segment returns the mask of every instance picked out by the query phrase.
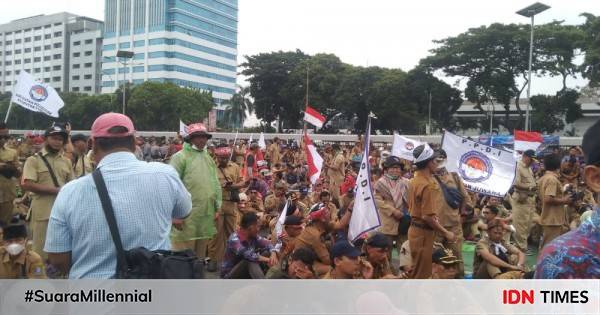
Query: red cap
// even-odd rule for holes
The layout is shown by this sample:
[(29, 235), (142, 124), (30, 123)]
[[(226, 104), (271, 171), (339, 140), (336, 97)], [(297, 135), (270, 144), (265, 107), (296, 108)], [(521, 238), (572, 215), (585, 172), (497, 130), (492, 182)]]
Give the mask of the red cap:
[(216, 148), (215, 152), (214, 152), (217, 157), (230, 157), (232, 151), (231, 150), (229, 147), (219, 147), (217, 148)]
[[(125, 115), (117, 113), (105, 113), (98, 117), (94, 122), (91, 129), (91, 134), (92, 138), (110, 138), (123, 137), (130, 136), (135, 134), (135, 129), (133, 123), (129, 117)], [(115, 127), (123, 127), (127, 129), (127, 131), (122, 133), (113, 133), (109, 132), (110, 129)]]

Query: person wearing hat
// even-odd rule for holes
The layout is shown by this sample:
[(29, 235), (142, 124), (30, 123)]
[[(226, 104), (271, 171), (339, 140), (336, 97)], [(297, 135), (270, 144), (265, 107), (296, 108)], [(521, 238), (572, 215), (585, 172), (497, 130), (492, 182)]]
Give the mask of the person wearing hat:
[(503, 223), (500, 219), (495, 219), (488, 223), (488, 230), (487, 236), (481, 239), (476, 246), (473, 267), (473, 277), (476, 279), (518, 279), (522, 278), (525, 270), (525, 255), (515, 246), (504, 241), (505, 228)]
[(328, 209), (324, 205), (319, 203), (312, 206), (308, 216), (308, 223), (296, 240), (295, 245), (296, 248), (307, 247), (313, 250), (318, 255), (314, 265), (314, 269), (317, 275), (321, 276), (330, 271), (331, 261), (330, 254), (325, 242), (325, 237), (330, 231), (330, 226), (331, 216)]
[(279, 213), (279, 210), (283, 208), (287, 199), (286, 197), (287, 191), (287, 184), (281, 181), (274, 184), (274, 192), (266, 197), (265, 202), (265, 211), (269, 214), (275, 214)]
[[(406, 178), (402, 177), (403, 165), (399, 157), (393, 156), (388, 156), (383, 164), (384, 175), (376, 182), (375, 186), (376, 200), (379, 196), (383, 202), (383, 206), (377, 208), (382, 226), (378, 230), (388, 237), (391, 243), (396, 242), (398, 252), (402, 244), (407, 238), (406, 231), (399, 232), (399, 224), (405, 215), (408, 216), (408, 212), (406, 200), (409, 181)], [(393, 246), (390, 246), (388, 256), (391, 260), (392, 254)]]
[(257, 175), (259, 170), (258, 165), (258, 161), (262, 159), (260, 158), (261, 154), (259, 144), (253, 141), (250, 145), (250, 148), (246, 154), (244, 159), (245, 163), (243, 170), (243, 174), (245, 178), (251, 178)]
[(25, 222), (15, 218), (2, 228), (3, 232), (2, 239), (2, 247), (0, 247), (0, 279), (46, 279), (44, 262), (40, 256), (33, 251), (27, 249), (27, 232)]
[(454, 279), (458, 276), (459, 272), (460, 265), (463, 261), (456, 256), (455, 256), (452, 250), (444, 248), (442, 244), (438, 244), (438, 246), (434, 248), (432, 256), (432, 279)]
[(23, 168), (23, 175), (21, 179), (21, 186), (23, 190), (31, 192), (32, 200), (30, 210), (31, 225), (33, 237), (33, 251), (41, 255), (44, 260), (47, 259), (47, 255), (43, 250), (46, 239), (46, 234), (51, 213), (52, 208), (58, 193), (63, 186), (74, 178), (73, 170), (71, 161), (63, 156), (63, 149), (68, 138), (68, 132), (64, 127), (58, 124), (53, 124), (44, 134), (45, 142), (42, 150), (35, 155), (29, 157), (26, 161)]
[(280, 260), (279, 264), (269, 269), (266, 276), (267, 279), (314, 279), (316, 276), (313, 270), (313, 265), (316, 259), (315, 253), (309, 248), (300, 248), (295, 250), (288, 256)]
[[(163, 163), (148, 163), (140, 161), (135, 157), (135, 129), (130, 117), (117, 113), (105, 113), (96, 119), (91, 128), (92, 148), (98, 161), (97, 174), (102, 176), (113, 208), (123, 248), (128, 249), (143, 247), (149, 250), (171, 250), (169, 235), (173, 220), (182, 220), (188, 216), (192, 207), (192, 201), (177, 172), (170, 166)], [(44, 250), (48, 253), (50, 263), (71, 279), (93, 278), (110, 279), (116, 276), (117, 257), (116, 250), (93, 176), (84, 176), (62, 187), (52, 208)]]
[(265, 211), (264, 204), (261, 193), (257, 190), (253, 188), (248, 188), (247, 192), (249, 199), (247, 203), (246, 208), (248, 212), (256, 212), (259, 217), (263, 215)]
[(34, 138), (32, 133), (29, 132), (24, 135), (24, 138), (22, 142), (18, 147), (17, 151), (18, 151), (19, 160), (23, 162), (30, 156), (31, 156), (35, 153)]
[(278, 255), (280, 258), (285, 257), (291, 253), (295, 248), (296, 244), (296, 240), (300, 235), (304, 228), (304, 218), (297, 215), (291, 214), (286, 216), (283, 226), (283, 232), (281, 236), (277, 238), (275, 230), (272, 236), (274, 240), (281, 242), (281, 249)]
[(10, 139), (9, 130), (5, 124), (0, 122), (0, 224), (7, 224), (10, 220), (13, 214), (14, 208), (13, 202), (16, 197), (16, 182), (12, 179), (20, 176), (18, 155), (17, 151), (8, 147), (6, 142)]
[(458, 257), (459, 263), (457, 275), (460, 279), (464, 277), (464, 265), (462, 262), (462, 255), (463, 233), (461, 217), (463, 207), (472, 207), (472, 203), (463, 181), (459, 175), (455, 172), (449, 172), (446, 168), (447, 158), (447, 154), (443, 149), (439, 149), (437, 161), (438, 168), (436, 171), (435, 176), (439, 184), (458, 191), (462, 197), (462, 201), (458, 208), (453, 208), (444, 200), (439, 206), (437, 215), (440, 223), (445, 229), (454, 233), (457, 238), (455, 242), (447, 243), (443, 235), (436, 233), (435, 242), (442, 243), (444, 247), (453, 251), (455, 256)]
[(406, 274), (402, 273), (398, 276), (394, 275), (388, 254), (393, 246), (389, 238), (381, 232), (376, 232), (367, 238), (365, 245), (363, 247), (364, 251), (363, 251), (366, 256), (367, 261), (373, 266), (373, 275), (372, 279), (391, 279), (406, 278)]
[(208, 251), (211, 260), (207, 269), (210, 272), (214, 272), (219, 263), (222, 261), (227, 240), (239, 222), (240, 216), (238, 209), (239, 193), (241, 189), (245, 188), (247, 184), (240, 175), (240, 169), (237, 164), (230, 161), (231, 153), (231, 149), (225, 144), (221, 144), (215, 150), (215, 155), (218, 162), (217, 169), (217, 174), (222, 190), (222, 202), (221, 207), (217, 214), (218, 215), (217, 224), (217, 233), (210, 242)]
[(311, 201), (311, 199), (309, 195), (309, 189), (308, 185), (302, 185), (299, 189), (299, 202), (300, 202), (307, 206), (307, 210), (308, 210), (308, 206), (312, 204)]
[(339, 201), (340, 199), (340, 187), (344, 180), (346, 165), (346, 159), (338, 143), (332, 145), (332, 147), (334, 152), (333, 155), (334, 156), (330, 164), (327, 166), (331, 192), (332, 199)]
[(442, 203), (445, 202), (441, 189), (433, 174), (437, 169), (437, 153), (427, 144), (423, 144), (413, 149), (414, 162), (417, 168), (414, 178), (410, 180), (408, 192), (408, 206), (411, 219), (411, 224), (408, 231), (408, 238), (413, 264), (411, 278), (416, 279), (427, 279), (432, 277), (432, 253), (435, 234), (437, 232), (442, 235), (450, 243), (456, 241), (456, 235), (450, 231), (446, 230), (439, 222), (437, 218), (438, 210)]
[(372, 279), (374, 270), (372, 265), (366, 260), (361, 258), (362, 253), (359, 249), (355, 247), (349, 242), (345, 240), (341, 240), (334, 244), (331, 250), (331, 261), (332, 269), (321, 278), (324, 279)]
[[(588, 217), (582, 215), (582, 224), (575, 230), (558, 237), (545, 246), (540, 253), (537, 262), (535, 274), (535, 278), (542, 279), (600, 279), (600, 210), (596, 204)], [(586, 165), (583, 171), (584, 179), (587, 187), (596, 194), (600, 192), (600, 137), (600, 121), (596, 121), (584, 134), (582, 144)]]
[(193, 249), (199, 258), (204, 259), (209, 241), (217, 234), (217, 228), (218, 212), (222, 205), (222, 187), (220, 183), (216, 163), (207, 150), (207, 141), (213, 137), (202, 123), (195, 123), (188, 126), (188, 133), (184, 139), (185, 143), (182, 150), (173, 155), (169, 164), (174, 167), (191, 195), (193, 205), (190, 216), (184, 220), (177, 220), (173, 222), (174, 227), (171, 231), (171, 238), (173, 249), (178, 250), (189, 248)]
[(542, 226), (543, 240), (540, 247), (542, 248), (554, 239), (569, 230), (569, 224), (566, 206), (575, 204), (575, 202), (570, 195), (564, 195), (562, 184), (560, 180), (560, 159), (559, 155), (549, 154), (544, 157), (545, 174), (539, 181), (539, 193), (538, 197), (541, 201), (542, 205), (540, 224)]
[(88, 153), (88, 140), (86, 136), (82, 134), (76, 134), (71, 137), (71, 142), (73, 146), (73, 162), (74, 176), (77, 178), (87, 175), (93, 171), (92, 163), (89, 158)]
[(532, 229), (535, 213), (535, 200), (537, 188), (537, 184), (531, 167), (534, 160), (535, 154), (535, 150), (528, 150), (523, 153), (522, 159), (517, 164), (517, 169), (515, 179), (513, 184), (514, 190), (511, 200), (513, 223), (516, 230), (514, 234), (514, 239), (517, 247), (522, 251), (527, 253), (528, 255), (532, 253), (528, 248), (527, 240)]

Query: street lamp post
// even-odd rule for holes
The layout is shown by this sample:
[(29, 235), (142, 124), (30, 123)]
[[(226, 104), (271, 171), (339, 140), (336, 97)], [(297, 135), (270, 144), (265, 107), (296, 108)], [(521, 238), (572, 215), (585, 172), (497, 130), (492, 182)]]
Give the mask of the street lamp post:
[[(123, 64), (123, 95), (122, 100), (123, 112), (124, 116), (126, 112), (126, 88), (125, 84), (126, 78), (127, 60), (133, 58), (134, 54), (132, 51), (128, 51), (118, 50), (116, 56), (123, 59), (122, 66)], [(118, 74), (117, 77), (118, 79)]]
[(534, 16), (550, 8), (550, 6), (537, 2), (523, 9), (516, 12), (518, 14), (522, 16), (531, 18), (530, 46), (529, 52), (528, 73), (528, 78), (527, 97), (528, 101), (526, 111), (525, 130), (529, 131), (530, 127), (529, 123), (530, 117), (529, 118), (530, 106), (530, 97), (532, 80), (531, 76), (532, 70), (533, 41), (534, 37)]

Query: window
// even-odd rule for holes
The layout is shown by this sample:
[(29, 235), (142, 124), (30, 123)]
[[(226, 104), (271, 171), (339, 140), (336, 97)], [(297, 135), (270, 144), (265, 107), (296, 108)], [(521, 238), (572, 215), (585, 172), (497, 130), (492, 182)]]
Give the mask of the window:
[(85, 54), (85, 56), (91, 56), (93, 53), (93, 51), (86, 51)]
[(51, 67), (44, 67), (44, 72), (50, 72), (51, 71)]
[(54, 37), (61, 37), (62, 36), (62, 32), (55, 32), (54, 35)]
[(4, 43), (7, 45), (12, 45), (12, 41), (10, 40), (8, 40)]
[(41, 68), (34, 68), (34, 73), (40, 73), (41, 72)]
[(59, 26), (63, 24), (60, 22), (56, 23), (54, 23), (54, 26)]
[(6, 74), (7, 76), (12, 74), (12, 71), (6, 71)]
[(56, 43), (52, 46), (55, 48), (61, 48), (62, 47), (62, 43)]
[(25, 58), (24, 61), (24, 63), (31, 63), (31, 58)]
[(126, 48), (130, 48), (130, 43), (128, 42), (124, 43), (120, 43), (119, 46), (120, 49)]
[(31, 69), (24, 69), (25, 72), (31, 73)]
[(11, 32), (6, 32), (5, 35), (10, 35), (13, 33)]
[(92, 63), (85, 63), (84, 67), (87, 68), (91, 68), (92, 67)]
[(91, 79), (92, 79), (92, 75), (90, 74), (86, 74), (88, 75), (84, 75), (84, 79), (88, 80)]
[(144, 40), (140, 40), (138, 41), (134, 41), (134, 47), (142, 47), (144, 46), (145, 42)]
[(31, 28), (26, 29), (23, 31), (26, 32), (24, 33), (31, 32)]
[(73, 52), (73, 57), (80, 57), (80, 53), (78, 52), (74, 53)]
[(59, 76), (54, 76), (56, 77), (52, 77), (52, 81), (54, 82), (58, 82), (61, 81), (61, 77)]
[(31, 48), (25, 48), (24, 51), (26, 53), (30, 53), (31, 52)]
[(60, 54), (54, 54), (53, 57), (54, 61), (55, 60), (61, 59), (62, 55)]
[(16, 65), (21, 64), (22, 61), (19, 59), (15, 60), (14, 61), (15, 66)]
[(21, 71), (20, 70), (16, 70), (15, 73), (17, 75), (19, 75)]
[(5, 55), (6, 53), (6, 56), (8, 56), (12, 55), (12, 51), (6, 51)]
[[(56, 91), (59, 92), (62, 90), (59, 88), (55, 88)], [(59, 77), (59, 79), (60, 79), (60, 78)]]
[(55, 65), (54, 67), (53, 65), (53, 70), (56, 71), (62, 70), (61, 69), (61, 65)]
[(73, 87), (72, 90), (74, 92), (79, 92), (79, 87)]
[(34, 57), (34, 62), (41, 62), (41, 57)]
[(45, 25), (44, 28), (49, 28), (52, 26), (49, 24), (47, 25)]
[(44, 78), (44, 82), (46, 83), (50, 82), (50, 78)]
[(73, 77), (72, 75), (72, 80), (77, 81), (75, 80), (80, 80), (80, 76), (78, 75), (74, 75)]
[(50, 61), (51, 60), (51, 56), (44, 56), (43, 59), (45, 61)]
[(104, 51), (113, 50), (117, 47), (116, 46), (115, 44), (106, 44), (108, 45), (104, 45), (103, 48)]
[(85, 44), (92, 44), (93, 43), (93, 39), (87, 39), (89, 40), (85, 40)]
[(73, 64), (73, 69), (79, 69), (80, 68), (80, 64)]
[(45, 34), (44, 37), (44, 39), (51, 39), (51, 34)]
[(34, 30), (41, 30), (42, 27), (41, 26), (39, 27), (35, 27)]
[(7, 61), (6, 60), (5, 65), (8, 66), (12, 65), (12, 61)]
[(44, 48), (44, 50), (50, 50), (51, 49), (51, 45), (45, 45)]
[(76, 41), (74, 42), (73, 43), (74, 46), (78, 46), (82, 43), (80, 41)]
[(17, 49), (13, 52), (16, 54), (21, 54), (22, 50), (21, 49)]
[(84, 91), (90, 91), (93, 89), (89, 86), (85, 86), (87, 87), (84, 87)]
[(25, 37), (25, 42), (28, 43), (32, 41), (31, 38), (32, 37), (27, 37), (26, 39)]
[(10, 81), (6, 81), (5, 84), (7, 86), (9, 86), (13, 83)]
[(41, 51), (42, 46), (41, 48), (41, 46), (36, 46), (38, 47), (34, 47), (34, 51), (37, 52)]
[(15, 44), (19, 44), (23, 41), (20, 39), (16, 39), (15, 42)]
[(38, 35), (34, 37), (34, 40), (37, 41), (41, 40), (41, 35)]

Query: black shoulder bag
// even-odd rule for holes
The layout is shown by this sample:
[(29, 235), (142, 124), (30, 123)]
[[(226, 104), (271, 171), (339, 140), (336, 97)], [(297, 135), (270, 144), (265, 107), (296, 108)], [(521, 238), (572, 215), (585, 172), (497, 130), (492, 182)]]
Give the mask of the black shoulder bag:
[(117, 263), (116, 278), (121, 279), (202, 279), (204, 275), (203, 264), (197, 257), (193, 251), (189, 249), (182, 251), (157, 250), (151, 251), (143, 247), (140, 247), (125, 251), (123, 247), (112, 205), (103, 177), (99, 169), (96, 169), (92, 174), (100, 199), (104, 213), (110, 229), (111, 235), (117, 250)]
[(54, 185), (55, 185), (56, 188), (59, 188), (60, 186), (59, 184), (56, 176), (47, 159), (43, 155), (41, 152), (38, 152), (38, 156), (41, 158), (48, 170)]
[[(438, 182), (442, 190), (445, 199), (447, 204), (453, 209), (459, 209), (463, 202), (464, 198), (458, 188), (453, 188), (448, 186), (441, 181), (438, 176), (434, 176), (435, 178)], [(459, 185), (459, 183), (456, 184)]]

